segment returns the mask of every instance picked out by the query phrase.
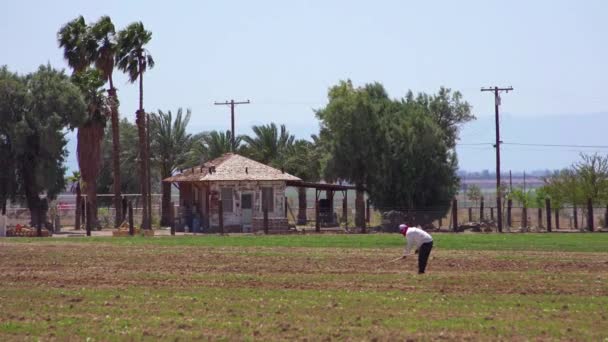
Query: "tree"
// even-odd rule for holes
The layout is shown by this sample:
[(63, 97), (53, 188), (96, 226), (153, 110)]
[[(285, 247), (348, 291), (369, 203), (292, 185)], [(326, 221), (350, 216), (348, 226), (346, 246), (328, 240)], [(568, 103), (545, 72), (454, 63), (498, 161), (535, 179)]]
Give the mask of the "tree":
[(268, 125), (252, 126), (254, 136), (244, 136), (243, 140), (246, 144), (245, 151), (251, 158), (262, 163), (271, 165), (277, 167), (283, 167), (284, 161), (287, 152), (296, 138), (288, 132), (285, 125), (281, 125), (279, 130), (274, 122)]
[[(223, 132), (215, 131), (199, 133), (192, 137), (192, 147), (189, 155), (187, 164), (190, 166), (199, 165), (206, 161), (215, 159), (226, 153), (232, 152), (231, 141), (231, 134), (230, 130)], [(243, 146), (242, 145), (243, 137), (238, 135), (235, 139), (235, 150), (242, 153), (243, 151)]]
[[(363, 226), (363, 201), (362, 190), (366, 189), (372, 202), (376, 207), (413, 209), (418, 208), (433, 208), (434, 216), (442, 216), (449, 208), (449, 204), (456, 191), (459, 180), (456, 175), (457, 157), (454, 148), (459, 125), (473, 118), (468, 103), (463, 102), (459, 93), (452, 95), (449, 89), (441, 88), (438, 95), (419, 94), (416, 99), (411, 91), (404, 99), (391, 100), (381, 84), (375, 83), (355, 88), (350, 81), (344, 81), (329, 89), (329, 104), (316, 112), (321, 122), (320, 138), (329, 155), (322, 159), (324, 177), (330, 180), (343, 179), (355, 184), (358, 189), (356, 225)], [(425, 223), (434, 219), (431, 214), (423, 218), (416, 218), (418, 223)]]
[(115, 27), (109, 16), (102, 16), (91, 28), (91, 33), (96, 43), (96, 47), (93, 51), (92, 61), (97, 69), (101, 72), (102, 78), (109, 83), (108, 95), (109, 99), (109, 105), (111, 112), (111, 121), (113, 161), (113, 186), (115, 214), (115, 227), (118, 227), (123, 219), (121, 197), (120, 148), (119, 117), (118, 109), (119, 103), (114, 85), (112, 76), (115, 64), (116, 52), (117, 48)]
[(608, 199), (608, 156), (601, 156), (597, 154), (587, 155), (589, 154), (581, 154), (580, 156), (581, 160), (573, 165), (574, 170), (580, 183), (582, 194), (583, 192), (585, 198), (582, 200), (591, 199), (595, 203), (605, 203)]
[(136, 122), (138, 129), (139, 140), (141, 192), (144, 204), (142, 226), (145, 229), (149, 229), (151, 221), (150, 215), (147, 204), (149, 200), (148, 180), (150, 175), (148, 175), (148, 167), (149, 157), (147, 151), (146, 114), (143, 107), (143, 75), (148, 69), (154, 67), (154, 59), (145, 47), (150, 41), (152, 37), (152, 33), (146, 30), (142, 22), (136, 22), (131, 24), (126, 28), (118, 33), (116, 60), (117, 67), (127, 74), (131, 83), (136, 82), (139, 78), (139, 108), (136, 114)]
[(383, 87), (378, 83), (367, 85), (362, 88), (355, 88), (351, 81), (343, 81), (330, 89), (328, 95), (329, 102), (326, 107), (316, 111), (316, 116), (321, 122), (320, 138), (325, 141), (329, 157), (325, 162), (323, 175), (325, 179), (331, 181), (341, 179), (354, 183), (357, 188), (355, 224), (360, 227), (365, 227), (363, 190), (373, 184), (372, 178), (376, 172), (377, 163), (371, 162), (379, 156), (382, 137), (379, 126), (381, 117), (384, 113), (384, 107), (389, 105), (390, 101)]
[(24, 198), (30, 211), (32, 226), (46, 221), (46, 215), (48, 208), (48, 200), (54, 199), (65, 187), (64, 175), (65, 171), (64, 163), (67, 153), (66, 147), (65, 129), (74, 129), (84, 121), (85, 105), (80, 91), (63, 72), (56, 71), (48, 65), (39, 67), (38, 71), (24, 77), (11, 73), (4, 67), (0, 73), (0, 119), (4, 143), (4, 153), (8, 153), (13, 159), (14, 172), (5, 176), (16, 183), (11, 192), (16, 198)]
[(100, 88), (106, 82), (99, 71), (88, 68), (96, 58), (98, 53), (98, 44), (91, 27), (87, 26), (84, 17), (80, 16), (61, 27), (58, 33), (58, 41), (60, 46), (64, 51), (64, 57), (73, 71), (72, 80), (80, 89), (84, 96), (87, 106), (87, 118), (78, 130), (77, 139), (77, 154), (82, 180), (82, 186), (87, 196), (87, 214), (87, 222), (97, 227), (97, 177), (99, 173), (101, 158), (101, 143), (103, 138), (107, 111), (107, 100)]
[(477, 206), (477, 204), (481, 198), (482, 196), (481, 189), (478, 185), (474, 184), (473, 184), (468, 187), (468, 189), (466, 195), (468, 200), (475, 202), (475, 206)]
[[(121, 188), (124, 193), (137, 193), (139, 190), (139, 182), (137, 173), (132, 171), (138, 169), (138, 138), (137, 127), (126, 119), (119, 120), (119, 129), (121, 145), (120, 162), (121, 184)], [(114, 182), (113, 175), (113, 161), (112, 145), (113, 143), (111, 134), (105, 134), (102, 146), (102, 161), (100, 173), (98, 180), (98, 192), (103, 193), (108, 193), (112, 191)]]
[(412, 91), (408, 91), (404, 102), (414, 103), (424, 107), (426, 111), (444, 132), (444, 140), (447, 146), (452, 150), (455, 146), (458, 138), (459, 126), (465, 123), (475, 119), (475, 117), (471, 112), (471, 105), (462, 99), (462, 94), (457, 91), (452, 93), (450, 88), (441, 87), (436, 95), (430, 95), (422, 93), (418, 94), (415, 99)]
[(6, 205), (8, 200), (14, 200), (17, 192), (16, 153), (13, 141), (15, 133), (15, 124), (21, 117), (21, 112), (26, 106), (27, 98), (27, 89), (23, 78), (9, 71), (7, 66), (0, 67), (0, 208), (4, 216), (6, 213)]
[[(164, 112), (160, 110), (158, 112), (151, 115), (151, 124), (150, 128), (151, 132), (152, 150), (155, 156), (156, 162), (160, 171), (161, 179), (169, 177), (180, 167), (182, 167), (187, 163), (189, 150), (192, 144), (191, 134), (187, 133), (186, 129), (191, 116), (191, 111), (188, 109), (183, 117), (183, 110), (179, 108), (174, 120), (172, 111)], [(167, 226), (171, 224), (170, 220), (171, 200), (171, 183), (162, 183), (162, 210), (161, 225)]]

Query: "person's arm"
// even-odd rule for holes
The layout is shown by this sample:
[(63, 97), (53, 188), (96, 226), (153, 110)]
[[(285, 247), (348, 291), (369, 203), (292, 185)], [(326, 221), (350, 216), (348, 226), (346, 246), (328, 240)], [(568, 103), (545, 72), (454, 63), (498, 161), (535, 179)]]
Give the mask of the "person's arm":
[(405, 248), (404, 251), (402, 258), (405, 258), (410, 252), (414, 244), (413, 238), (407, 238), (407, 243)]

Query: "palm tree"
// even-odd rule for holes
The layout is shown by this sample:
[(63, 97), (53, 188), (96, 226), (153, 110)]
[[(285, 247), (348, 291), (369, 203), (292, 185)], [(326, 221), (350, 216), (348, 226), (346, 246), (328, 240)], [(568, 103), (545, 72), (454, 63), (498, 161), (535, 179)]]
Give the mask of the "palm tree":
[[(190, 134), (186, 132), (186, 128), (189, 122), (191, 115), (190, 108), (186, 112), (185, 117), (181, 108), (179, 108), (173, 121), (173, 113), (170, 111), (164, 112), (160, 110), (158, 112), (151, 115), (151, 123), (150, 127), (151, 133), (152, 149), (160, 169), (161, 179), (163, 179), (171, 176), (175, 170), (184, 165), (187, 161), (192, 140)], [(170, 220), (171, 200), (171, 183), (162, 183), (162, 210), (161, 225), (166, 226), (171, 224)]]
[(80, 16), (66, 24), (59, 30), (58, 35), (59, 46), (64, 49), (64, 57), (73, 71), (72, 80), (81, 89), (87, 105), (87, 120), (79, 127), (77, 135), (77, 154), (83, 186), (86, 190), (87, 198), (87, 222), (97, 227), (96, 183), (100, 168), (101, 160), (101, 143), (103, 138), (106, 115), (105, 96), (98, 90), (104, 83), (99, 73), (88, 69), (93, 59), (96, 49), (96, 42), (83, 17)]
[(275, 124), (272, 123), (268, 125), (255, 126), (251, 127), (255, 135), (254, 137), (244, 136), (243, 139), (247, 145), (246, 150), (248, 155), (253, 159), (265, 164), (269, 164), (278, 167), (283, 167), (287, 149), (294, 143), (295, 137), (289, 133), (284, 125), (280, 125), (280, 133)]
[(100, 71), (103, 79), (109, 83), (108, 95), (110, 104), (111, 116), (113, 172), (113, 183), (115, 214), (115, 227), (119, 226), (123, 219), (121, 199), (120, 153), (120, 145), (119, 122), (118, 106), (119, 104), (112, 76), (115, 63), (116, 47), (117, 49), (114, 25), (109, 16), (103, 16), (91, 27), (91, 31), (96, 43), (96, 47), (91, 61), (95, 64), (96, 69)]
[[(232, 152), (231, 141), (231, 131), (227, 130), (226, 132), (213, 131), (200, 133), (193, 136), (191, 149), (189, 153), (188, 165), (199, 165), (206, 161), (207, 161), (217, 158), (226, 153)], [(235, 139), (235, 151), (239, 152), (243, 149), (242, 145), (243, 137), (238, 135)]]
[[(146, 127), (146, 114), (143, 107), (143, 75), (147, 69), (154, 67), (154, 61), (148, 50), (143, 47), (151, 41), (152, 33), (146, 30), (141, 22), (137, 22), (131, 24), (125, 29), (118, 33), (116, 59), (116, 63), (119, 69), (128, 74), (129, 80), (132, 84), (139, 79), (139, 108), (136, 114), (136, 123), (138, 127), (140, 160), (141, 193), (144, 204), (148, 203), (149, 198), (147, 163), (148, 163)], [(146, 229), (150, 228), (150, 219), (147, 205), (144, 205), (142, 223), (142, 227)]]

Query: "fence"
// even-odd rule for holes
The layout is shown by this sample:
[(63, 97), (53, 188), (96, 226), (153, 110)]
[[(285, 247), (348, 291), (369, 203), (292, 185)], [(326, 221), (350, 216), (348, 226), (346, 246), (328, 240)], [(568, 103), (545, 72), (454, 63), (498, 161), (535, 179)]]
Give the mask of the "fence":
[[(59, 195), (56, 200), (49, 203), (48, 218), (55, 225), (65, 228), (70, 228), (74, 227), (76, 219), (76, 195)], [(113, 227), (114, 223), (116, 210), (114, 206), (112, 194), (101, 194), (97, 196), (97, 217), (101, 228), (106, 228)], [(10, 225), (29, 225), (31, 219), (29, 209), (17, 203), (11, 205), (7, 205), (6, 216)], [(123, 198), (125, 198), (132, 203), (134, 223), (140, 226), (143, 212), (143, 203), (139, 194), (123, 194)], [(154, 225), (158, 225), (161, 213), (161, 194), (152, 194), (152, 220)], [(86, 195), (82, 195), (82, 202), (86, 204)], [(84, 226), (84, 219), (81, 219), (81, 225)], [(81, 216), (85, 212), (81, 209)]]

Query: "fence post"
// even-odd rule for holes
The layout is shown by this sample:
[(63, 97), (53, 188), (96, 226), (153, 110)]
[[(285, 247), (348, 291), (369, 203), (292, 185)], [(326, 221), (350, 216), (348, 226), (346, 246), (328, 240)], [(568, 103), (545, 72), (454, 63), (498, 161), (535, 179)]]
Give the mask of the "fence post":
[(316, 199), (315, 210), (315, 230), (316, 232), (320, 232), (320, 216), (319, 201), (320, 200)]
[(540, 229), (543, 225), (542, 218), (542, 208), (538, 208), (537, 211), (537, 218), (538, 226)]
[(348, 215), (347, 202), (347, 198), (345, 197), (343, 198), (342, 211), (342, 219), (344, 222), (346, 230), (347, 228), (348, 230)]
[(127, 199), (124, 195), (122, 198), (122, 210), (121, 215), (122, 213), (121, 222), (118, 224), (121, 224), (127, 219), (128, 203)]
[(473, 221), (472, 216), (472, 209), (470, 206), (468, 209), (468, 221), (471, 222)]
[(458, 229), (458, 210), (457, 199), (453, 199), (452, 206), (452, 216), (453, 226), (453, 230), (455, 233)]
[(576, 206), (573, 207), (573, 212), (574, 226), (575, 230), (577, 230), (579, 229), (578, 220), (578, 211)]
[(545, 199), (546, 212), (547, 230), (548, 232), (552, 232), (551, 216), (552, 211), (551, 210), (551, 206), (550, 199), (548, 198)]
[(134, 235), (134, 226), (133, 209), (133, 205), (131, 201), (128, 201), (128, 217), (129, 231), (129, 235), (132, 236)]
[(218, 202), (218, 208), (219, 226), (219, 230), (220, 234), (224, 235), (224, 227), (223, 208), (223, 201), (221, 200), (219, 201)]
[(588, 209), (587, 207), (588, 216), (587, 223), (589, 231), (593, 232), (594, 230), (594, 223), (593, 206), (592, 199), (588, 197), (587, 204)]
[(264, 233), (267, 234), (269, 233), (269, 227), (268, 212), (268, 208), (265, 206), (264, 205), (263, 212), (263, 219)]
[(510, 229), (512, 226), (512, 200), (510, 199), (508, 199), (507, 204), (507, 225)]
[(557, 206), (555, 209), (555, 226), (556, 230), (559, 230), (560, 228), (559, 210), (559, 209)]
[(174, 209), (174, 202), (170, 202), (169, 218), (170, 220), (170, 232), (173, 237), (175, 234), (175, 228)]
[(480, 222), (484, 220), (484, 200), (483, 195), (480, 200), (480, 215), (479, 220)]

